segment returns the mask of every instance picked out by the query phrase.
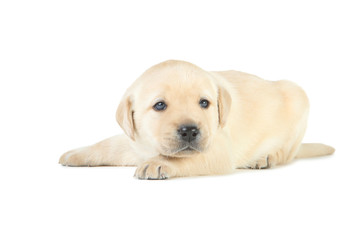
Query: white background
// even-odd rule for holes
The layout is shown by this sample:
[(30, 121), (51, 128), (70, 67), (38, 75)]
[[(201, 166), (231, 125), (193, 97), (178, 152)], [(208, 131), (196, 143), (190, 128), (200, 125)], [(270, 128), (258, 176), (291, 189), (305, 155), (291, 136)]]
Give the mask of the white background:
[[(0, 4), (0, 146), (1, 150), (0, 181), (0, 239), (11, 239), (359, 239), (359, 138), (359, 122), (360, 38), (359, 34), (360, 10), (357, 1), (340, 0), (336, 1), (159, 1), (30, 1), (2, 0)], [(224, 70), (235, 69), (255, 74), (269, 80), (288, 79), (296, 82), (306, 90), (311, 102), (311, 111), (308, 130), (304, 141), (328, 143), (337, 149), (334, 156), (315, 159), (299, 160), (289, 165), (268, 170), (254, 171), (242, 170), (233, 175), (188, 178), (163, 181), (141, 181), (133, 178), (134, 168), (70, 168), (60, 166), (57, 162), (61, 154), (70, 149), (93, 143), (122, 132), (115, 120), (116, 108), (126, 88), (148, 67), (168, 59), (180, 59), (192, 62), (207, 70)]]

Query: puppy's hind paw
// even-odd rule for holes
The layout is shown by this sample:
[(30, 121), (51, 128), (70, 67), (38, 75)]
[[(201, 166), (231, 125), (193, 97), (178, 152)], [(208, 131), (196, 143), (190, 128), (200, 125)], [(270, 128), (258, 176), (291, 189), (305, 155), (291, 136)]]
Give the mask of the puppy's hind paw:
[(269, 155), (265, 157), (257, 161), (256, 161), (252, 164), (247, 167), (247, 168), (252, 169), (267, 169), (272, 167), (272, 163), (271, 162), (270, 156)]

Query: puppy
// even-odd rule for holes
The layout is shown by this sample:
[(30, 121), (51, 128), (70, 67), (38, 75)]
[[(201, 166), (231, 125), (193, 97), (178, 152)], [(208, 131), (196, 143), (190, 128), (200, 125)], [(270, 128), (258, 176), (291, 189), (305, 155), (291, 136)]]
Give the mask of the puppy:
[(262, 169), (289, 162), (296, 158), (312, 157), (333, 154), (334, 148), (321, 144), (301, 144), (306, 129), (309, 107), (309, 101), (304, 91), (297, 85), (289, 81), (266, 81), (256, 76), (237, 71), (208, 72), (188, 62), (171, 60), (153, 66), (140, 76), (126, 92), (117, 110), (116, 118), (126, 135), (118, 135), (102, 141), (94, 145), (73, 150), (62, 155), (59, 162), (63, 165), (74, 166), (137, 166), (135, 177), (141, 179), (163, 179), (174, 177), (230, 173), (240, 168)]

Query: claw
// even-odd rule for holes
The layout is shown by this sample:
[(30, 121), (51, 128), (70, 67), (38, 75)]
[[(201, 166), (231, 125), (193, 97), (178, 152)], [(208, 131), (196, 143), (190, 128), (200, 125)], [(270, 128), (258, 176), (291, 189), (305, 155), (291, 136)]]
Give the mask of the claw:
[(270, 168), (269, 160), (269, 156), (267, 156), (266, 161), (267, 165), (264, 167), (259, 168), (261, 169), (266, 169)]
[(149, 166), (150, 165), (146, 165), (144, 169), (141, 177), (142, 179), (146, 179), (146, 172)]

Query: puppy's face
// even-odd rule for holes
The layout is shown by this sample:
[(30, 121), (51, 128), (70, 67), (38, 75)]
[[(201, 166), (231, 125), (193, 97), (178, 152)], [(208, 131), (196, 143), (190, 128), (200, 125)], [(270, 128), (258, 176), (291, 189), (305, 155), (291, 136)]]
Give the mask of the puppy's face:
[(174, 157), (186, 157), (206, 150), (211, 143), (212, 138), (221, 124), (222, 117), (220, 108), (223, 104), (219, 107), (219, 89), (215, 84), (210, 74), (192, 65), (174, 65), (168, 66), (163, 66), (146, 72), (137, 82), (138, 86), (133, 89), (133, 96), (125, 100), (129, 113), (127, 118), (132, 125), (131, 130), (132, 138), (155, 149), (159, 154)]

